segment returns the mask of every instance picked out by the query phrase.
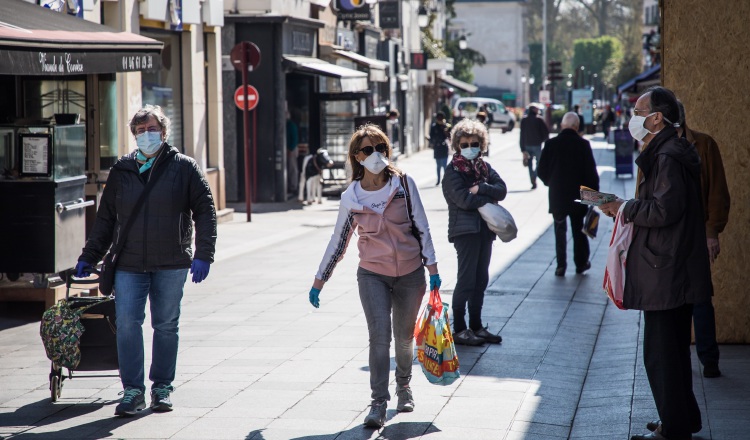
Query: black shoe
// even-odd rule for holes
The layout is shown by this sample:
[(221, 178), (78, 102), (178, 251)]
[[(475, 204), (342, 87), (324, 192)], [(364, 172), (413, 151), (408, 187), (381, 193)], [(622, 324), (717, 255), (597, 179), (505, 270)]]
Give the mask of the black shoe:
[(590, 269), (591, 269), (591, 263), (589, 262), (587, 262), (585, 266), (576, 268), (576, 272), (577, 274), (581, 274)]
[(630, 440), (663, 440), (667, 439), (667, 438), (660, 434), (661, 433), (657, 430), (646, 434), (641, 434), (633, 435)]
[(650, 431), (656, 431), (661, 424), (661, 422), (660, 420), (656, 420), (654, 421), (649, 422), (646, 424), (646, 428)]
[(533, 184), (532, 182), (531, 190), (533, 190), (537, 188), (537, 185), (535, 181)]
[(151, 409), (156, 412), (164, 412), (173, 411), (173, 406), (170, 397), (171, 392), (173, 391), (173, 387), (169, 386), (159, 386), (151, 389)]
[(484, 327), (477, 331), (473, 331), (476, 336), (483, 339), (489, 343), (498, 344), (502, 342), (502, 336), (490, 333), (487, 329), (487, 327)]
[(383, 400), (373, 400), (371, 405), (371, 409), (367, 416), (365, 417), (364, 421), (364, 425), (371, 428), (381, 428), (385, 424), (386, 418), (387, 401)]
[(721, 376), (721, 371), (719, 370), (718, 363), (707, 363), (704, 367), (703, 372), (703, 376), (706, 378), (716, 378)]
[(556, 268), (555, 272), (555, 276), (562, 277), (565, 275), (566, 267), (564, 266), (560, 266)]
[(118, 394), (124, 395), (120, 403), (116, 406), (115, 415), (118, 416), (133, 416), (139, 411), (145, 409), (145, 397), (143, 391), (137, 388), (127, 388)]
[(484, 338), (478, 337), (471, 329), (467, 328), (459, 332), (454, 335), (454, 342), (460, 345), (477, 346), (481, 346), (486, 342)]

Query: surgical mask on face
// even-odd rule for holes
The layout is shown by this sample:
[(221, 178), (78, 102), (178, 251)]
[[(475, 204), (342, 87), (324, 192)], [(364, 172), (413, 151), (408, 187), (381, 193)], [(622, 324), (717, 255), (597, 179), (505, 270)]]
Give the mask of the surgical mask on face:
[(469, 160), (473, 160), (477, 158), (478, 157), (480, 152), (480, 148), (477, 148), (471, 147), (469, 148), (461, 149), (460, 154), (465, 158)]
[(388, 158), (383, 155), (379, 152), (375, 151), (369, 156), (367, 156), (365, 160), (361, 161), (360, 160), (360, 164), (373, 174), (378, 174), (386, 168), (389, 163)]
[(149, 155), (153, 155), (158, 151), (162, 144), (162, 132), (151, 132), (147, 131), (136, 136), (136, 142), (139, 149), (143, 154)]
[(645, 128), (645, 122), (647, 118), (655, 114), (656, 113), (652, 113), (646, 116), (633, 116), (630, 120), (628, 124), (628, 128), (631, 135), (634, 139), (641, 141), (649, 134), (657, 134), (651, 132)]

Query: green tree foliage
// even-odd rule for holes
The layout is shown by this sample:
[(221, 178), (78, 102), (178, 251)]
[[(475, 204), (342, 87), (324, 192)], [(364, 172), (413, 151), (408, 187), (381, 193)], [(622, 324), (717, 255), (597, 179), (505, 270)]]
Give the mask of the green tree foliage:
[(588, 85), (591, 85), (591, 81), (587, 75), (595, 73), (606, 83), (615, 81), (623, 59), (623, 54), (622, 45), (618, 39), (608, 36), (604, 36), (599, 38), (587, 39), (579, 39), (574, 42), (574, 52), (572, 62), (572, 68), (577, 69), (581, 66), (585, 67), (585, 73), (586, 77), (581, 79)]

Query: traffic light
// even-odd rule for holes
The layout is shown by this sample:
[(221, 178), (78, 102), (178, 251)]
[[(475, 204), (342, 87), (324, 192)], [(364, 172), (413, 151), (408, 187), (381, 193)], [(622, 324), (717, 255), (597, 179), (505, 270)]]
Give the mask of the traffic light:
[(561, 62), (553, 60), (548, 61), (548, 80), (553, 81), (561, 80), (563, 79), (561, 71)]

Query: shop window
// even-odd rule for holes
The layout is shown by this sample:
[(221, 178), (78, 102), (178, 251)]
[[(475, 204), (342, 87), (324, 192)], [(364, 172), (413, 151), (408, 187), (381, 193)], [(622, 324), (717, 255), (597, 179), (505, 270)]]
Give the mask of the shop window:
[(142, 104), (160, 105), (171, 122), (171, 134), (167, 142), (184, 152), (183, 137), (183, 123), (181, 71), (181, 46), (179, 33), (162, 33), (143, 30), (141, 34), (147, 37), (163, 42), (164, 46), (162, 53), (161, 70), (142, 73)]
[(118, 125), (117, 110), (116, 106), (117, 102), (116, 82), (114, 76), (107, 78), (103, 75), (100, 75), (98, 92), (99, 98), (98, 106), (100, 110), (99, 132), (100, 138), (100, 169), (105, 170), (110, 168), (114, 165), (118, 158)]
[(23, 87), (24, 95), (24, 118), (37, 123), (44, 121), (52, 121), (55, 114), (76, 114), (80, 117), (79, 122), (85, 125), (85, 80), (57, 80), (25, 79)]

